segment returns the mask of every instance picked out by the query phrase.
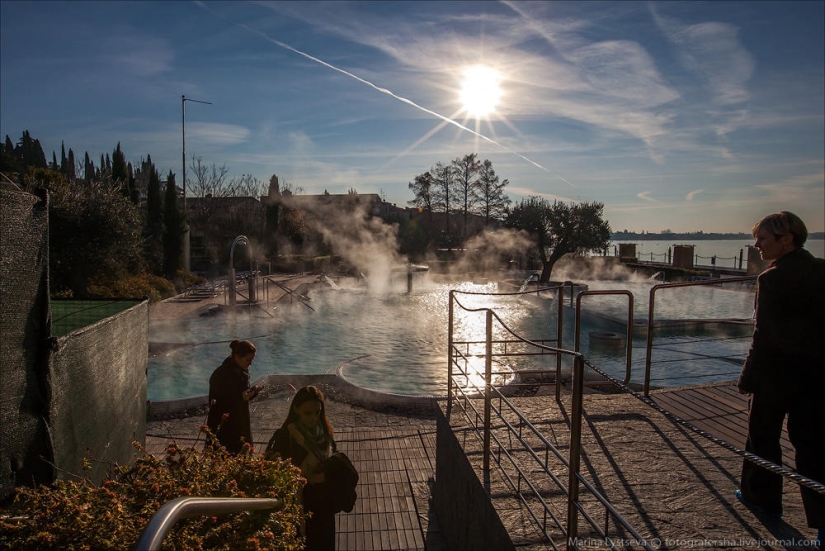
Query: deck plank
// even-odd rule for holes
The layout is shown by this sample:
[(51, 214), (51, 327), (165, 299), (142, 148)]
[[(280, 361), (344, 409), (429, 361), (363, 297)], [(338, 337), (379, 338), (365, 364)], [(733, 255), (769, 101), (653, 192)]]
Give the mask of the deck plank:
[[(747, 423), (748, 401), (747, 396), (739, 394), (734, 382), (700, 387), (684, 387), (657, 391), (650, 396), (659, 406), (718, 438), (722, 439), (739, 448), (744, 450), (748, 429)], [(791, 469), (795, 469), (794, 450), (787, 433), (787, 425), (785, 423), (780, 441), (783, 453), (783, 463)]]

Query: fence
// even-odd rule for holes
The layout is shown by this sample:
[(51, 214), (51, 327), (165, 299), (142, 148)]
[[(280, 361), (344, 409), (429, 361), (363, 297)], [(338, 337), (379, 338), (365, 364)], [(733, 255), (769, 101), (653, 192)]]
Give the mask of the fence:
[[(583, 519), (603, 540), (606, 546), (618, 549), (610, 537), (610, 521), (629, 535), (623, 544), (651, 549), (645, 540), (580, 472), (583, 388), (588, 384), (584, 376), (585, 365), (603, 379), (594, 384), (610, 384), (642, 401), (678, 424), (749, 461), (819, 493), (825, 493), (825, 485), (741, 449), (696, 427), (661, 407), (648, 397), (655, 321), (655, 303), (657, 292), (662, 289), (693, 286), (753, 283), (754, 277), (724, 279), (656, 285), (650, 289), (644, 392), (630, 389), (633, 297), (628, 291), (582, 291), (576, 297), (575, 351), (562, 349), (562, 326), (564, 286), (497, 295), (525, 295), (556, 291), (559, 319), (557, 339), (539, 342), (516, 335), (491, 308), (467, 308), (456, 298), (462, 294), (483, 294), (450, 291), (449, 308), (448, 399), (446, 413), (448, 420), (456, 407), (482, 443), (482, 474), (489, 493), (491, 458), (547, 540), (557, 550), (559, 535), (565, 539), (567, 549), (578, 549), (579, 519)], [(560, 409), (561, 357), (572, 360), (571, 411), (569, 418), (569, 453), (566, 457), (555, 442), (555, 435), (547, 436), (519, 411), (502, 390), (507, 373), (493, 371), (493, 360), (513, 355), (556, 355), (557, 363), (555, 374), (556, 396)], [(629, 304), (626, 378), (621, 382), (595, 366), (579, 352), (581, 305), (584, 297), (601, 294), (627, 294)], [(458, 341), (454, 339), (456, 306), (467, 313), (484, 314), (485, 339), (481, 341)], [(566, 497), (566, 519), (555, 513), (545, 498), (548, 483)], [(604, 511), (604, 525), (600, 526), (578, 495), (582, 485), (592, 498), (589, 505), (598, 504)], [(566, 482), (555, 472), (551, 462), (561, 465), (567, 472)], [(495, 325), (506, 338), (493, 338)], [(479, 357), (484, 359), (483, 376), (477, 366)]]
[[(562, 535), (567, 549), (577, 549), (579, 516), (613, 549), (619, 549), (609, 536), (610, 519), (627, 532), (638, 546), (647, 549), (653, 549), (606, 499), (580, 472), (584, 359), (580, 353), (542, 342), (531, 341), (518, 335), (490, 308), (471, 309), (461, 304), (457, 297), (460, 292), (452, 290), (449, 299), (449, 363), (447, 417), (451, 417), (453, 407), (458, 407), (483, 444), (483, 471), (485, 480), (489, 485), (490, 461), (493, 457), (536, 524), (553, 547), (559, 549), (556, 539)], [(573, 363), (570, 426), (570, 448), (568, 457), (522, 414), (494, 383), (494, 376), (500, 378), (506, 374), (492, 372), (493, 358), (514, 355), (554, 354), (558, 358), (555, 379), (557, 400), (560, 392), (561, 372), (561, 356), (567, 356)], [(455, 305), (469, 313), (485, 313), (485, 341), (454, 341)], [(544, 498), (546, 490), (539, 487), (547, 480), (568, 497), (565, 523)], [(605, 522), (603, 528), (586, 509), (578, 497), (581, 484), (605, 511)], [(563, 286), (535, 290), (535, 293), (556, 290), (560, 316), (563, 308)], [(550, 461), (559, 462), (568, 472), (566, 483), (555, 473)], [(482, 346), (484, 359), (483, 384), (479, 379), (476, 365)], [(506, 338), (493, 340), (494, 322), (504, 331)], [(543, 457), (536, 452), (528, 437), (545, 449)], [(561, 326), (559, 322), (557, 346), (562, 343)], [(536, 482), (536, 470), (543, 475), (541, 483)], [(497, 455), (490, 453), (494, 441), (497, 449)], [(495, 432), (492, 421), (493, 413), (497, 419)], [(508, 295), (530, 294), (534, 291), (527, 291)], [(522, 492), (522, 483), (528, 487)]]

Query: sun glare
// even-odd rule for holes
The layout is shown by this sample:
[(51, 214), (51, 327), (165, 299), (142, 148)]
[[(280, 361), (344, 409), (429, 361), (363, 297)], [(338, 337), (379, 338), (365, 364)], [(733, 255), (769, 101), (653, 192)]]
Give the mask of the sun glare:
[(497, 70), (484, 66), (473, 66), (464, 71), (460, 98), (464, 109), (468, 114), (476, 118), (486, 117), (493, 113), (499, 102), (502, 94), (499, 84), (501, 77)]

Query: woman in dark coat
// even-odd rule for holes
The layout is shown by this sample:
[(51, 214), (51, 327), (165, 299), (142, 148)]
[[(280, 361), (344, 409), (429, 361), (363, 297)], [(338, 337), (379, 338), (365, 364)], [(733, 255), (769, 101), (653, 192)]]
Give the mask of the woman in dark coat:
[(324, 396), (320, 390), (313, 386), (307, 386), (298, 390), (291, 403), (288, 415), (282, 426), (273, 435), (267, 448), (268, 454), (273, 452), (285, 459), (289, 459), (295, 466), (300, 468), (303, 476), (307, 481), (304, 487), (303, 496), (304, 510), (311, 515), (305, 522), (304, 530), (307, 551), (335, 550), (335, 512), (330, 508), (330, 499), (325, 499), (326, 487), (325, 476), (320, 467), (321, 462), (329, 457), (336, 449), (333, 430), (326, 416)]
[(249, 387), (249, 368), (256, 354), (256, 347), (249, 340), (236, 340), (231, 341), (230, 348), (232, 352), (213, 373), (210, 378), (209, 397), (210, 408), (207, 419), (208, 428), (216, 435), (219, 443), (231, 453), (236, 454), (241, 451), (244, 443), (252, 444), (249, 407), (248, 403), (261, 391), (260, 387)]
[[(761, 257), (772, 262), (757, 280), (755, 327), (751, 346), (738, 383), (740, 392), (751, 394), (749, 408), (749, 428), (746, 450), (776, 464), (782, 464), (780, 438), (786, 414), (789, 437), (795, 449), (797, 472), (819, 482), (825, 482), (825, 370), (823, 366), (825, 347), (822, 331), (825, 326), (825, 260), (813, 257), (803, 246), (807, 237), (807, 230), (801, 219), (788, 211), (765, 216), (752, 228)], [(782, 477), (745, 459), (743, 466), (741, 488), (735, 495), (747, 505), (775, 517), (782, 514)], [(825, 496), (802, 486), (802, 498), (809, 526), (818, 529), (820, 539), (825, 526)]]

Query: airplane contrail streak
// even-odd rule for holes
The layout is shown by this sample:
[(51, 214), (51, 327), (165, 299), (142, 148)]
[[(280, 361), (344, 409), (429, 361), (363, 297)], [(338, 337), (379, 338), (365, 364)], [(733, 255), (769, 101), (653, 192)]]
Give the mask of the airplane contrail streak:
[[(201, 0), (196, 0), (195, 4), (207, 11), (231, 23), (247, 30), (284, 49), (291, 51), (312, 61), (356, 80), (372, 88), (377, 91), (390, 96), (408, 105), (433, 116), (447, 123), (455, 126), (505, 150), (510, 153), (515, 155), (540, 169), (552, 174), (552, 172), (538, 163), (492, 139), (450, 118), (422, 106), (405, 97), (396, 94), (390, 90), (376, 85), (356, 75), (288, 45), (242, 23), (231, 22), (226, 17), (211, 10)], [(576, 187), (565, 179), (556, 174), (553, 174), (558, 178), (572, 187)]]

